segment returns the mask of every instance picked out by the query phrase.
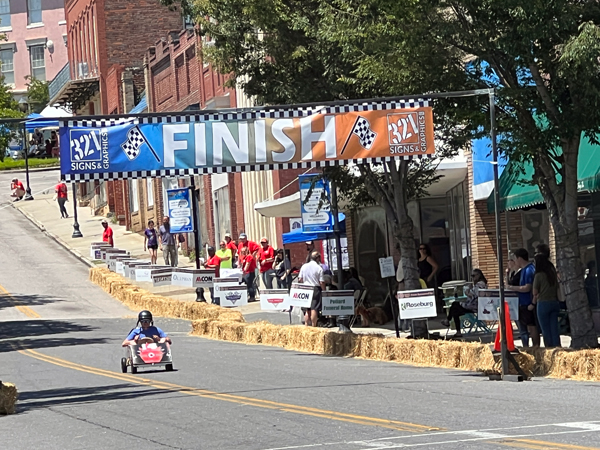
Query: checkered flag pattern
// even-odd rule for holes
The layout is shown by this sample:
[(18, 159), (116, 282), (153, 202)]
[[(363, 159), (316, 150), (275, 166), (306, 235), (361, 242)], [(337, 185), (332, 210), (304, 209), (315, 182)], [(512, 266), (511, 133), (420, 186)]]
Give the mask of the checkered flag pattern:
[(352, 132), (353, 133), (358, 136), (361, 146), (368, 150), (370, 150), (375, 140), (377, 133), (371, 130), (368, 120), (363, 117), (359, 116), (357, 119)]
[(135, 159), (140, 153), (140, 148), (142, 144), (146, 143), (145, 139), (138, 127), (139, 126), (134, 126), (128, 131), (127, 136), (127, 140), (121, 146), (127, 157), (131, 161)]

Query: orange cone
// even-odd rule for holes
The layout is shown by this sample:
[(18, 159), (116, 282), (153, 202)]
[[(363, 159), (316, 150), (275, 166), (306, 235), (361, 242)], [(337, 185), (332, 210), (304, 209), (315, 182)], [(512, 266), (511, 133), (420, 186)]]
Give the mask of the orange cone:
[[(507, 347), (510, 352), (515, 350), (513, 334), (512, 326), (511, 322), (508, 302), (505, 301), (505, 323), (506, 333)], [(501, 337), (501, 325), (503, 324), (499, 323), (495, 339), (494, 347), (494, 351), (499, 352), (501, 351), (501, 343), (500, 345)]]

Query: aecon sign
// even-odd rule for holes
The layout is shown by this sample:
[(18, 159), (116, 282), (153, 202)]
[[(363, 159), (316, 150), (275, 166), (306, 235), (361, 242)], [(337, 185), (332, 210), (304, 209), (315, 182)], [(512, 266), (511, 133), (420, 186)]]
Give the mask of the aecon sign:
[(62, 120), (60, 129), (61, 173), (69, 181), (175, 175), (202, 173), (279, 169), (341, 164), (345, 161), (374, 162), (396, 157), (411, 157), (434, 154), (433, 120), (432, 111), (426, 100), (395, 102), (366, 102), (342, 105), (285, 109), (269, 109), (203, 114), (134, 118), (122, 118), (114, 120)]
[(399, 306), (400, 319), (412, 319), (433, 317), (437, 316), (435, 295), (433, 289), (421, 289), (423, 290), (397, 291), (397, 295)]

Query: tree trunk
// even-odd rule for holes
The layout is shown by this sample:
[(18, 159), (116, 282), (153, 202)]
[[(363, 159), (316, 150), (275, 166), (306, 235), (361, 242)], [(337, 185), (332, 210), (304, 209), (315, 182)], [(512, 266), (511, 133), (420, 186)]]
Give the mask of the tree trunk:
[(598, 341), (584, 284), (584, 266), (581, 260), (579, 245), (577, 199), (577, 164), (580, 139), (578, 133), (576, 138), (566, 139), (562, 142), (563, 157), (562, 166), (562, 183), (558, 185), (556, 181), (555, 171), (547, 154), (542, 154), (534, 159), (534, 165), (536, 172), (536, 179), (549, 211), (551, 224), (555, 233), (557, 269), (565, 294), (571, 329), (571, 348), (598, 348)]

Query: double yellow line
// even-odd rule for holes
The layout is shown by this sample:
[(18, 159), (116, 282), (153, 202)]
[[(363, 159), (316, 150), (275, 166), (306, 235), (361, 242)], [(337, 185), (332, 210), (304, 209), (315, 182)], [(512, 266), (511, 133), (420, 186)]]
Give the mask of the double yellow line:
[(18, 300), (13, 297), (1, 284), (0, 286), (0, 292), (4, 293), (14, 305), (16, 309), (30, 318), (37, 319), (42, 318), (39, 314), (29, 307), (23, 304)]
[(18, 353), (55, 365), (88, 373), (107, 377), (131, 383), (168, 391), (205, 398), (230, 402), (244, 405), (321, 418), (363, 425), (387, 428), (399, 431), (406, 431), (416, 433), (431, 431), (443, 431), (439, 428), (404, 422), (338, 412), (247, 397), (222, 393), (164, 382), (102, 369), (75, 363), (59, 358), (46, 355), (30, 349), (20, 349)]
[(593, 447), (582, 446), (571, 444), (564, 444), (547, 441), (542, 441), (526, 439), (507, 439), (496, 442), (499, 444), (515, 448), (522, 448), (534, 450), (600, 450), (600, 449)]

